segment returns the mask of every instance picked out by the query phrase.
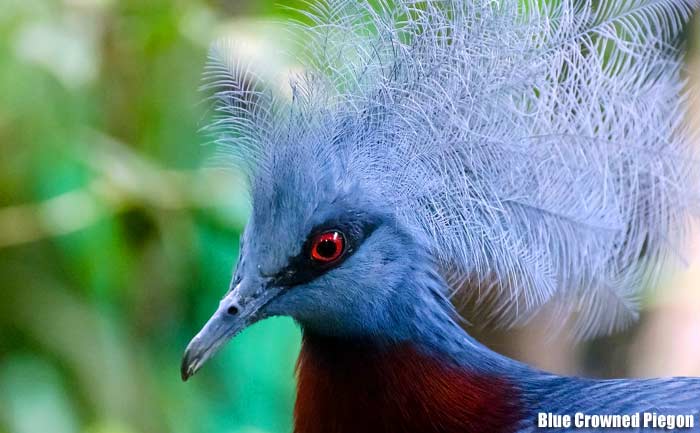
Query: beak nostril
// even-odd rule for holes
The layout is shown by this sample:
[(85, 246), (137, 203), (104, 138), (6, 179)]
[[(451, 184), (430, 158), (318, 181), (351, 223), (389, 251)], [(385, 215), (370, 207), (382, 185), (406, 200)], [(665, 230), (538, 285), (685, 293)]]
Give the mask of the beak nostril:
[(227, 312), (230, 315), (234, 315), (238, 314), (239, 310), (237, 306), (236, 305), (232, 305), (228, 307)]

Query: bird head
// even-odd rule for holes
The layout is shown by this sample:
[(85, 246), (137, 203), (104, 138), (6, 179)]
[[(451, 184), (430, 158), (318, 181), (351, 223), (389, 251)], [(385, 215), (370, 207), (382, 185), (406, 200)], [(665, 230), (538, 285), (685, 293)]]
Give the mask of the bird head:
[[(428, 326), (450, 308), (447, 293), (459, 293), (488, 312), (484, 324), (508, 326), (526, 322), (545, 305), (551, 306), (557, 324), (584, 338), (619, 330), (637, 317), (638, 295), (681, 242), (695, 202), (695, 159), (679, 98), (685, 94), (680, 55), (654, 30), (658, 27), (679, 30), (692, 8), (690, 1), (666, 5), (658, 22), (625, 7), (600, 9), (564, 2), (545, 14), (544, 8), (523, 8), (521, 2), (396, 2), (376, 8), (373, 2), (338, 1), (303, 16), (313, 21), (299, 50), (304, 72), (290, 77), (290, 94), (280, 95), (250, 72), (225, 44), (213, 48), (203, 87), (213, 91), (215, 119), (211, 127), (222, 150), (250, 175), (253, 211), (243, 237), (239, 263), (230, 287), (215, 314), (188, 346), (183, 363), (183, 378), (189, 377), (226, 341), (251, 323), (276, 314), (291, 316), (306, 329), (333, 336), (378, 336), (396, 339)], [(618, 35), (615, 19), (648, 22), (629, 40)]]
[(431, 262), (417, 235), (401, 224), (383, 204), (384, 200), (367, 186), (346, 176), (341, 165), (315, 155), (304, 155), (297, 147), (283, 147), (265, 163), (269, 175), (255, 176), (252, 186), (252, 215), (243, 233), (238, 262), (229, 288), (212, 317), (187, 348), (182, 366), (183, 379), (190, 377), (227, 341), (245, 328), (267, 317), (289, 315), (305, 328), (326, 336), (396, 338), (412, 325), (412, 317), (408, 312), (417, 305), (420, 291), (413, 288), (421, 268), (431, 269)]

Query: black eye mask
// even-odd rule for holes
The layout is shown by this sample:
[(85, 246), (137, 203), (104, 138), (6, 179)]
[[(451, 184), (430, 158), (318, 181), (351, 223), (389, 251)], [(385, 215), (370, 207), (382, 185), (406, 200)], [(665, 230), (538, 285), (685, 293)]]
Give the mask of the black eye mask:
[[(365, 239), (369, 237), (376, 228), (376, 222), (370, 218), (358, 219), (339, 218), (329, 220), (324, 223), (313, 228), (310, 232), (299, 254), (289, 259), (287, 265), (272, 277), (269, 285), (280, 287), (290, 287), (309, 282), (332, 269), (340, 265), (356, 251)], [(339, 257), (331, 262), (323, 263), (313, 259), (312, 254), (313, 240), (320, 234), (333, 231), (341, 233), (344, 239), (344, 249)], [(368, 216), (366, 215), (351, 215), (355, 218)]]

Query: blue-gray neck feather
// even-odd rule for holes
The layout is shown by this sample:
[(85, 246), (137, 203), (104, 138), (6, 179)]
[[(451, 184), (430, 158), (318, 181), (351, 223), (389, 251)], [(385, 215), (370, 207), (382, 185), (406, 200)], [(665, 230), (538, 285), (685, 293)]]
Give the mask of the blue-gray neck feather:
[[(538, 413), (567, 414), (573, 416), (578, 412), (590, 415), (605, 414), (616, 414), (657, 413), (667, 415), (690, 415), (694, 417), (695, 428), (687, 431), (700, 431), (700, 378), (630, 379), (602, 380), (556, 376), (533, 368), (492, 351), (467, 334), (455, 320), (455, 313), (452, 306), (444, 296), (442, 279), (427, 268), (408, 279), (416, 286), (407, 288), (410, 292), (423, 294), (421, 299), (410, 299), (420, 320), (410, 321), (411, 325), (398, 330), (394, 337), (403, 338), (407, 336), (432, 356), (450, 360), (467, 371), (504, 378), (515, 385), (520, 403), (524, 410), (520, 433), (542, 431), (535, 427)], [(651, 432), (659, 430), (631, 428), (623, 431)], [(571, 431), (563, 428), (546, 430), (556, 432)], [(575, 431), (588, 431), (583, 428)]]

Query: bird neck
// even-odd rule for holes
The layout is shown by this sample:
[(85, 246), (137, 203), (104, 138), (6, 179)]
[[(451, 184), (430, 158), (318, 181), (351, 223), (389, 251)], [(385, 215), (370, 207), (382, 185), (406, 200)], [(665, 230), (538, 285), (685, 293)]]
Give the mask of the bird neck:
[(381, 344), (371, 339), (328, 337), (305, 331), (300, 355), (297, 366), (298, 390), (295, 411), (295, 433), (395, 432), (418, 431), (426, 433), (515, 432), (522, 416), (517, 385), (504, 377), (459, 366), (449, 356), (433, 352), (408, 341), (394, 344)]
[(406, 277), (400, 290), (392, 290), (391, 310), (379, 315), (383, 323), (368, 327), (368, 332), (351, 334), (333, 334), (322, 328), (303, 324), (303, 343), (297, 366), (298, 385), (295, 412), (295, 433), (396, 432), (416, 431), (426, 433), (513, 432), (523, 416), (525, 405), (522, 399), (518, 379), (523, 377), (527, 367), (491, 351), (467, 334), (455, 321), (456, 313), (445, 295), (448, 291), (443, 279), (428, 266), (415, 265), (413, 274)]

